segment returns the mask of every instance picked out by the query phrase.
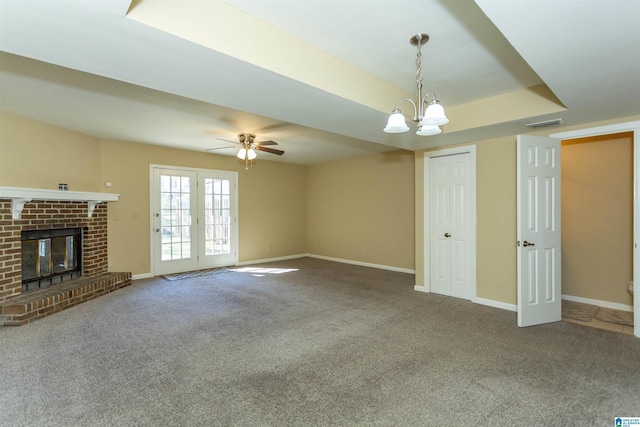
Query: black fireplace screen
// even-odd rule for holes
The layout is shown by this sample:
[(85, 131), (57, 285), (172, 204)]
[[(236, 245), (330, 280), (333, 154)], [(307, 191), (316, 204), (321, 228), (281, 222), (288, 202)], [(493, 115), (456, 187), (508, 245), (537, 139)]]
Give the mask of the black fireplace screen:
[(74, 278), (81, 276), (81, 228), (68, 228), (66, 229), (38, 230), (22, 231), (22, 276), (23, 292), (44, 288)]

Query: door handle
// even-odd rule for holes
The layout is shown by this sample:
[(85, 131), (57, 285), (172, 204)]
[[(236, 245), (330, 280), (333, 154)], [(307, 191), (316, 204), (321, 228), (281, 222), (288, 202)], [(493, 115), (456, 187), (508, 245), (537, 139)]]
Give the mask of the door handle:
[(535, 244), (533, 243), (527, 242), (526, 239), (523, 243), (523, 246), (526, 247), (531, 246), (535, 246)]
[(447, 232), (448, 233), (444, 233), (444, 237), (451, 237), (451, 235)]

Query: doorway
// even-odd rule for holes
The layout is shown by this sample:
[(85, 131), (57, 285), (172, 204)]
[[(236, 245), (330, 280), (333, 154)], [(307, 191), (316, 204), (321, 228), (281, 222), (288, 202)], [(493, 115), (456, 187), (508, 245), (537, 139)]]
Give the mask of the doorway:
[(475, 146), (465, 146), (425, 153), (425, 200), (429, 200), (429, 206), (425, 210), (425, 257), (426, 271), (424, 291), (475, 301), (476, 295), (476, 181), (475, 169), (476, 161)]
[(562, 205), (563, 217), (567, 219), (562, 228), (562, 280), (564, 297), (577, 302), (597, 304), (602, 307), (628, 311), (632, 310), (632, 300), (627, 286), (632, 279), (633, 263), (633, 149), (632, 132), (575, 139), (562, 141)]
[[(636, 121), (581, 130), (558, 133), (549, 136), (563, 140), (571, 140), (579, 138), (592, 137), (603, 135), (611, 135), (630, 131), (633, 135), (633, 235), (633, 260), (632, 264), (633, 286), (633, 310), (635, 319), (640, 319), (640, 297), (638, 297), (640, 272), (640, 253), (638, 249), (638, 243), (640, 240), (640, 199), (639, 195), (640, 155), (640, 121)], [(636, 321), (634, 324), (634, 335), (640, 338), (640, 322)]]

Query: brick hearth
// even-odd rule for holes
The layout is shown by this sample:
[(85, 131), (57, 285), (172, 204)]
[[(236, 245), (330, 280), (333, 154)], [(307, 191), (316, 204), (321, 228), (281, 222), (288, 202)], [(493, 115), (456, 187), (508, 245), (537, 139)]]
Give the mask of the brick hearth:
[[(0, 324), (10, 325), (27, 323), (127, 285), (131, 283), (131, 273), (108, 273), (107, 244), (107, 203), (99, 203), (95, 206), (92, 216), (88, 217), (88, 204), (80, 201), (41, 201), (35, 200), (25, 203), (20, 219), (12, 219), (12, 201), (0, 199)], [(82, 277), (47, 289), (22, 294), (21, 249), (21, 231), (65, 228), (82, 227)]]
[(0, 323), (4, 326), (20, 326), (63, 310), (103, 295), (131, 284), (131, 273), (104, 273), (96, 276), (76, 279), (48, 288), (30, 292), (10, 299), (0, 304)]

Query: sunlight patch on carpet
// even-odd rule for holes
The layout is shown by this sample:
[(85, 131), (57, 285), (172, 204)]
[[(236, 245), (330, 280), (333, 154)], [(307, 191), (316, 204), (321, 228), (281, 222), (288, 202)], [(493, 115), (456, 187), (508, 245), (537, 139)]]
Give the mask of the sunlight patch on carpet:
[(268, 274), (281, 274), (296, 271), (299, 269), (291, 268), (280, 268), (258, 267), (241, 267), (237, 268), (234, 268), (230, 270), (236, 272), (250, 273), (255, 276), (259, 277)]

